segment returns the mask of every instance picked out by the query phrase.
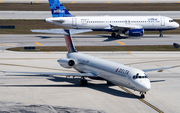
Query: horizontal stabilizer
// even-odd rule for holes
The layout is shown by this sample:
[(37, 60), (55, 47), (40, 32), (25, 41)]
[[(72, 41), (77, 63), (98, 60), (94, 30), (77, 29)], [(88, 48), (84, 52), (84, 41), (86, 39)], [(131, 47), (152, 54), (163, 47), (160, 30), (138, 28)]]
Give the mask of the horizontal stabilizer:
[(44, 30), (39, 29), (35, 30), (31, 30), (32, 32), (45, 33), (59, 34), (68, 35), (70, 30), (71, 34), (71, 35), (75, 34), (89, 32), (93, 30), (89, 29), (64, 29), (66, 30), (62, 29), (50, 29)]
[(17, 73), (28, 74), (32, 74), (45, 75), (55, 75), (68, 76), (73, 76), (86, 77), (95, 77), (97, 76), (89, 73), (66, 73), (52, 72), (23, 72), (9, 71), (2, 71), (0, 72), (7, 73)]
[(68, 35), (68, 33), (63, 30), (65, 29), (52, 29), (44, 30), (39, 29), (35, 30), (30, 30), (33, 32), (44, 33), (48, 33), (59, 34)]

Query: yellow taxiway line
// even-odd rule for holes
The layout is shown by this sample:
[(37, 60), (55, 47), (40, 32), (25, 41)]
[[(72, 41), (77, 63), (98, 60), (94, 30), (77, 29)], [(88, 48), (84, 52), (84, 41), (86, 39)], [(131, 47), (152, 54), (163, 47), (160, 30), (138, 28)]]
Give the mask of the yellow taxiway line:
[(13, 47), (13, 45), (1, 44), (0, 45), (1, 46), (6, 46)]
[(38, 42), (34, 42), (38, 45), (40, 46), (44, 46)]
[(134, 94), (130, 91), (123, 87), (119, 85), (119, 87), (130, 94), (135, 96), (136, 97), (142, 102), (152, 108), (160, 113), (162, 113), (164, 112), (160, 110), (146, 101), (140, 98)]
[(117, 42), (123, 45), (127, 45), (125, 43), (118, 41)]

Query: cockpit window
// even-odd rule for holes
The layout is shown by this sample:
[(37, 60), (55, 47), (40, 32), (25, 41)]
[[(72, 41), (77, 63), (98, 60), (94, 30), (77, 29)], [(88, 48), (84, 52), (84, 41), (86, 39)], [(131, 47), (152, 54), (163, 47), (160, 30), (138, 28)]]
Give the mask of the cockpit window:
[(169, 20), (169, 22), (174, 22), (174, 20)]
[(132, 77), (134, 78), (132, 79), (141, 79), (148, 78), (146, 74), (144, 74), (145, 76), (138, 75), (140, 74), (138, 73)]

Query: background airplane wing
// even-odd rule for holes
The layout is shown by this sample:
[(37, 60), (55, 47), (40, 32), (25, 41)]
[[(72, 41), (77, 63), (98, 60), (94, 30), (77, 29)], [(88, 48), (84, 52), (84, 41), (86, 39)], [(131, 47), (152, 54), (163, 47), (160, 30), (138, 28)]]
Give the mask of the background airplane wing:
[(67, 35), (69, 34), (70, 31), (72, 36), (72, 34), (74, 34), (83, 33), (93, 31), (90, 29), (49, 29), (45, 30), (38, 29), (34, 30), (31, 30), (32, 32), (45, 33), (60, 34)]
[(175, 67), (167, 67), (165, 68), (160, 68), (152, 69), (148, 69), (142, 70), (145, 72), (156, 71), (161, 72), (166, 69), (170, 69)]
[(123, 31), (123, 30), (127, 31), (131, 29), (141, 29), (142, 27), (143, 26), (131, 25), (121, 25), (111, 24), (110, 27), (111, 25), (111, 29), (115, 30), (119, 30)]
[(68, 76), (73, 76), (86, 77), (97, 77), (97, 76), (90, 73), (66, 73), (52, 72), (24, 72), (10, 71), (2, 71), (0, 72), (7, 73), (20, 73), (29, 74), (33, 74), (46, 75), (55, 75)]

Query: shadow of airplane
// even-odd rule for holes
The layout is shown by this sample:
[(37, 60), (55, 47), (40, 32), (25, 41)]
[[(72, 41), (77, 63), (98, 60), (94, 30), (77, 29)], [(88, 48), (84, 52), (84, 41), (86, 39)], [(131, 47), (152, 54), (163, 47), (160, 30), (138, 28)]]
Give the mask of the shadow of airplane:
[[(71, 84), (65, 84), (49, 85), (45, 84), (41, 85), (43, 84), (39, 85), (0, 85), (0, 87), (85, 87), (93, 89), (99, 91), (107, 93), (112, 95), (121, 97), (132, 98), (137, 99), (138, 97), (138, 96), (130, 94), (126, 92), (110, 88), (107, 84), (101, 84), (103, 83), (97, 84), (88, 83), (87, 86), (80, 86), (79, 81), (82, 78), (72, 78), (56, 77), (52, 77), (50, 78), (46, 78), (49, 80), (55, 82), (64, 82), (73, 83)], [(7, 75), (10, 76), (31, 76), (36, 77), (34, 76), (40, 77), (38, 76), (45, 77), (51, 77), (47, 75)]]
[(53, 37), (47, 36), (37, 36), (35, 37), (40, 37), (42, 39), (55, 38), (52, 36)]

